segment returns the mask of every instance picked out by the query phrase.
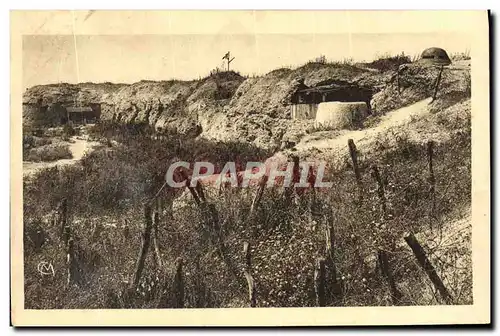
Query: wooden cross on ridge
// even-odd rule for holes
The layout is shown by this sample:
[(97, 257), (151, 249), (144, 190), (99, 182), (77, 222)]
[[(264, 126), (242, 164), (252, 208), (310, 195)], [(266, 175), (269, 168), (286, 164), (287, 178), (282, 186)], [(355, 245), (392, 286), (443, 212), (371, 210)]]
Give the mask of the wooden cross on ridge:
[(230, 63), (234, 60), (234, 56), (232, 59), (230, 56), (230, 52), (228, 51), (223, 57), (222, 59), (224, 60), (225, 58), (227, 61), (227, 71), (231, 70), (230, 69)]

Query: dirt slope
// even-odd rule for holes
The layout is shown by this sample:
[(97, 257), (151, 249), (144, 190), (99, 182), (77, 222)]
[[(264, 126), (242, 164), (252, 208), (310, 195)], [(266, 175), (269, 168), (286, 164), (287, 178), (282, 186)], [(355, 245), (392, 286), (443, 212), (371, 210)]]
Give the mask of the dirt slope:
[[(458, 209), (455, 214), (449, 218), (439, 230), (427, 230), (416, 235), (419, 240), (425, 242), (425, 247), (429, 254), (429, 258), (435, 267), (440, 270), (439, 274), (447, 288), (456, 289), (450, 293), (456, 302), (460, 304), (472, 304), (472, 266), (472, 231), (471, 210), (470, 206), (463, 209)], [(433, 292), (429, 290), (428, 296), (432, 298)]]
[(329, 132), (324, 132), (321, 137), (317, 134), (304, 137), (296, 147), (297, 150), (306, 152), (313, 148), (321, 150), (326, 150), (330, 152), (334, 155), (341, 156), (343, 152), (347, 153), (347, 143), (348, 139), (353, 139), (357, 146), (365, 148), (381, 134), (385, 133), (392, 127), (397, 127), (409, 122), (414, 118), (416, 118), (424, 114), (428, 113), (428, 105), (431, 99), (425, 99), (418, 102), (394, 111), (389, 112), (381, 118), (380, 122), (374, 127), (361, 130), (347, 131), (342, 131), (332, 138), (328, 138)]

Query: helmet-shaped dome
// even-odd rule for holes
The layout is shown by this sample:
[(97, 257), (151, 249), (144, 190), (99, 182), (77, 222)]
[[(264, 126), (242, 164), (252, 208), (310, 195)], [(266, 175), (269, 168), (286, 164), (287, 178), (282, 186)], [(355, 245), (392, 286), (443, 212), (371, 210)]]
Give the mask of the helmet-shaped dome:
[(444, 49), (435, 47), (432, 47), (427, 49), (423, 51), (421, 57), (419, 61), (421, 63), (437, 65), (447, 65), (451, 64), (451, 61), (447, 53)]

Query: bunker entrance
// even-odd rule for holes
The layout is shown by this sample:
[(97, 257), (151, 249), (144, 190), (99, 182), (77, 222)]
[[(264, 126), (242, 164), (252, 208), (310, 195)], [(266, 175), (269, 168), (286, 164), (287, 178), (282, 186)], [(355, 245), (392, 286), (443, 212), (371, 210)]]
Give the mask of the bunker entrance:
[(295, 92), (291, 96), (291, 113), (292, 119), (316, 119), (318, 110), (321, 104), (326, 103), (331, 103), (335, 102), (345, 106), (343, 103), (363, 103), (366, 107), (366, 113), (370, 115), (371, 111), (370, 102), (374, 92), (369, 88), (360, 86), (342, 81), (327, 81), (319, 83), (313, 87), (306, 86), (302, 81)]

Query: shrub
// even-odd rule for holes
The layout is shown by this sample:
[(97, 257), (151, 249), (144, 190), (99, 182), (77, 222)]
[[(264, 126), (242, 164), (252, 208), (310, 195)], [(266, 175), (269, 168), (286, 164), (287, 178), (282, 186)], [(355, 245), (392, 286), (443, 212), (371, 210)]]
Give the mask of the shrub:
[(23, 149), (28, 149), (34, 147), (35, 143), (35, 138), (31, 135), (23, 135)]
[(326, 56), (324, 55), (320, 55), (320, 56), (314, 59), (314, 63), (326, 64), (327, 62)]
[(31, 136), (33, 135), (23, 135), (23, 148), (25, 149), (29, 149), (46, 145), (52, 144), (52, 140), (50, 138)]
[[(261, 203), (250, 219), (249, 212), (255, 192), (251, 189), (205, 189), (208, 201), (215, 206), (217, 217), (212, 222), (205, 215), (205, 210), (189, 198), (172, 210), (160, 212), (157, 239), (163, 264), (160, 268), (154, 261), (154, 246), (150, 249), (141, 283), (137, 291), (127, 296), (124, 290), (134, 270), (144, 225), (143, 204), (163, 182), (163, 170), (172, 159), (190, 160), (203, 159), (216, 163), (231, 160), (257, 160), (270, 154), (240, 143), (223, 144), (192, 140), (185, 143), (172, 134), (156, 141), (140, 136), (130, 139), (127, 146), (119, 146), (94, 152), (84, 158), (81, 165), (43, 171), (24, 185), (24, 219), (32, 244), (25, 254), (26, 308), (156, 308), (164, 298), (168, 307), (173, 307), (170, 298), (174, 260), (180, 256), (184, 259), (185, 307), (243, 307), (248, 305), (246, 285), (241, 271), (245, 263), (242, 248), (243, 241), (251, 243), (253, 275), (257, 285), (257, 303), (259, 307), (314, 306), (314, 265), (317, 258), (325, 256), (325, 227), (331, 224), (334, 229), (334, 249), (335, 274), (331, 265), (327, 266), (327, 305), (347, 306), (392, 305), (385, 280), (377, 269), (377, 250), (388, 251), (394, 278), (404, 296), (403, 305), (425, 305), (436, 303), (426, 277), (402, 239), (404, 232), (425, 232), (430, 224), (440, 228), (454, 209), (470, 204), (470, 132), (457, 133), (449, 142), (435, 145), (434, 170), (436, 181), (435, 214), (431, 214), (432, 200), (429, 194), (428, 165), (425, 145), (413, 142), (402, 134), (399, 145), (384, 148), (375, 156), (358, 153), (363, 189), (362, 200), (354, 174), (349, 166), (327, 173), (324, 180), (333, 182), (335, 187), (324, 192), (306, 193), (288, 202), (282, 189), (266, 188)], [(40, 275), (34, 271), (39, 260), (52, 261), (57, 270), (64, 270), (65, 252), (56, 225), (42, 217), (55, 208), (64, 197), (69, 201), (70, 216), (82, 281), (77, 289), (64, 286), (65, 272), (40, 280)], [(466, 280), (459, 287), (448, 284), (458, 303), (471, 304), (471, 280)], [(383, 214), (375, 180), (371, 174), (371, 167), (376, 164), (379, 168), (385, 191), (387, 214)], [(427, 250), (434, 254), (447, 249), (444, 244)], [(335, 281), (339, 284), (338, 289), (330, 285)], [(47, 237), (42, 245), (40, 235)]]
[(411, 58), (403, 53), (394, 56), (386, 55), (380, 56), (379, 58), (371, 62), (366, 64), (368, 67), (373, 68), (379, 70), (383, 72), (390, 71), (396, 71), (401, 65), (413, 62), (412, 61)]
[[(100, 138), (105, 134), (111, 139), (118, 141), (121, 145), (96, 150), (83, 157), (78, 166), (74, 167), (65, 167), (64, 179), (59, 171), (47, 170), (36, 174), (30, 185), (45, 196), (36, 199), (33, 203), (46, 204), (47, 208), (55, 207), (60, 200), (65, 197), (70, 197), (75, 200), (75, 204), (79, 204), (81, 212), (119, 209), (138, 202), (152, 196), (160, 188), (164, 181), (165, 174), (172, 160), (180, 160), (189, 162), (200, 161), (207, 161), (214, 164), (216, 172), (220, 171), (227, 161), (236, 161), (239, 168), (244, 167), (248, 161), (261, 161), (270, 156), (271, 152), (247, 143), (237, 142), (213, 142), (186, 138), (171, 131), (166, 131), (158, 140), (139, 132), (131, 126), (117, 125), (110, 123), (103, 123), (92, 129), (93, 137)], [(55, 189), (53, 185), (66, 185), (68, 188)], [(80, 191), (73, 195), (75, 190)]]
[(41, 161), (54, 161), (62, 159), (71, 159), (72, 155), (68, 144), (56, 143), (58, 144), (53, 144), (45, 145), (27, 150), (23, 152), (23, 160), (26, 161), (40, 162)]
[(470, 54), (470, 50), (467, 50), (463, 52), (457, 52), (453, 53), (450, 55), (450, 59), (453, 61), (457, 61), (470, 60), (471, 58)]
[(121, 123), (110, 120), (99, 120), (96, 124), (91, 127), (88, 132), (90, 137), (97, 140), (109, 139), (113, 139), (119, 142), (127, 143), (135, 140), (139, 138), (145, 138), (152, 135), (154, 132), (154, 128), (145, 122), (135, 122)]
[(325, 55), (321, 55), (319, 56), (306, 62), (305, 65), (316, 64), (322, 65), (326, 65), (326, 64), (335, 66), (340, 67), (345, 67), (343, 66), (352, 67), (354, 64), (354, 59), (352, 58), (344, 58), (341, 60), (335, 60), (329, 61)]
[(71, 137), (77, 135), (78, 133), (77, 129), (75, 129), (72, 125), (68, 124), (66, 124), (63, 126), (63, 130), (62, 132), (63, 136), (67, 137)]

